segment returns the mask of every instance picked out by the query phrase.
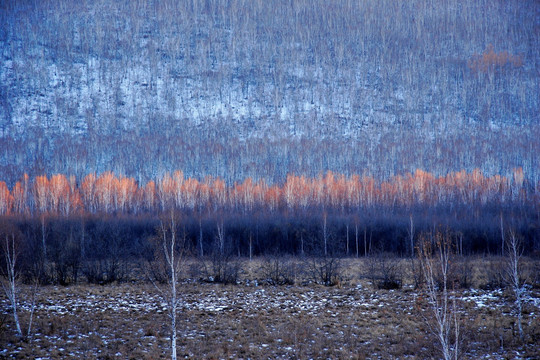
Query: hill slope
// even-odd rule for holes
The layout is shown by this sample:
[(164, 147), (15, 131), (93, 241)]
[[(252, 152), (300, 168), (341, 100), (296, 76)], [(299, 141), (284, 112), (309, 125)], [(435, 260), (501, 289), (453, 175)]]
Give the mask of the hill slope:
[(330, 169), (346, 173), (367, 171), (381, 177), (421, 167), (437, 173), (479, 167), (487, 173), (510, 173), (513, 167), (523, 166), (528, 177), (537, 180), (540, 128), (539, 65), (540, 53), (539, 28), (540, 8), (535, 1), (405, 1), (240, 1), (81, 1), (5, 2), (1, 7), (0, 48), (0, 169), (10, 183), (23, 173), (73, 173), (79, 176), (92, 171), (114, 170), (145, 180), (179, 167), (193, 176), (216, 175), (231, 181), (248, 176), (263, 177), (280, 182), (288, 172), (311, 174)]

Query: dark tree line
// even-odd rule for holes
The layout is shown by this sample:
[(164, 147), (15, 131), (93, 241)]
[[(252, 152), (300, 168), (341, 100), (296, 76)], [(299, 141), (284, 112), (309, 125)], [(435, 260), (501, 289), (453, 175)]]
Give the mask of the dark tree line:
[[(477, 214), (471, 214), (468, 207), (428, 209), (424, 207), (387, 209), (375, 208), (345, 214), (337, 211), (314, 208), (301, 212), (296, 211), (272, 213), (256, 211), (249, 213), (231, 211), (200, 215), (178, 212), (177, 232), (189, 256), (205, 258), (219, 257), (248, 258), (255, 256), (280, 256), (291, 255), (300, 257), (323, 256), (341, 257), (376, 256), (385, 253), (403, 257), (411, 257), (411, 220), (416, 234), (427, 233), (443, 227), (451, 229), (459, 241), (457, 251), (463, 255), (502, 255), (501, 232), (509, 228), (521, 237), (525, 255), (537, 256), (540, 250), (540, 233), (537, 226), (537, 214), (530, 208), (500, 208), (485, 205)], [(28, 277), (37, 275), (43, 283), (69, 284), (85, 279), (91, 282), (102, 283), (131, 279), (134, 270), (151, 258), (154, 251), (153, 241), (159, 229), (159, 217), (155, 215), (86, 215), (64, 217), (55, 215), (22, 217), (18, 216), (2, 216), (2, 229), (10, 229), (16, 236), (22, 255), (21, 261)]]

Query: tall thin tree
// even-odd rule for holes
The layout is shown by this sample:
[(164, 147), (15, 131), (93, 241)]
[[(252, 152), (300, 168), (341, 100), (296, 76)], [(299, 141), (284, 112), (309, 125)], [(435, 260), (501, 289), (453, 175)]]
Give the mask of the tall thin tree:
[(163, 300), (167, 305), (167, 312), (170, 320), (171, 360), (177, 360), (177, 317), (181, 301), (179, 283), (185, 257), (184, 246), (184, 237), (179, 237), (178, 232), (178, 215), (172, 209), (167, 217), (161, 219), (158, 230), (159, 235), (155, 238), (154, 257), (153, 261), (150, 265), (148, 273), (150, 280)]
[(443, 232), (438, 231), (428, 234), (423, 234), (420, 239), (419, 250), (419, 257), (425, 282), (427, 301), (432, 313), (433, 317), (428, 323), (440, 344), (443, 357), (446, 360), (452, 359), (457, 360), (459, 356), (460, 338), (460, 322), (458, 317), (457, 300), (457, 295), (455, 292), (451, 293), (449, 288), (450, 282), (451, 259), (453, 252), (452, 234), (448, 231)]
[(510, 229), (506, 243), (507, 251), (507, 273), (509, 281), (515, 296), (516, 316), (517, 320), (518, 334), (520, 341), (523, 341), (524, 337), (522, 322), (522, 314), (524, 290), (523, 284), (520, 278), (521, 272), (521, 260), (523, 249), (521, 241), (514, 229)]

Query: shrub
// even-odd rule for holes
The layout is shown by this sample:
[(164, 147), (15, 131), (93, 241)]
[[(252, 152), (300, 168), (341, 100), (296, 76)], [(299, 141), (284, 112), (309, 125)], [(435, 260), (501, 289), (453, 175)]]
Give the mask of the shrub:
[(294, 285), (298, 272), (298, 266), (293, 259), (275, 256), (266, 259), (263, 263), (261, 267), (261, 271), (264, 281), (265, 281), (272, 285)]
[(378, 289), (384, 289), (388, 290), (393, 289), (398, 289), (402, 287), (401, 268), (400, 268), (398, 259), (388, 253), (380, 253), (368, 258), (368, 269), (369, 273), (368, 276), (373, 286)]
[(308, 275), (311, 280), (316, 283), (327, 286), (331, 286), (340, 285), (343, 279), (343, 270), (341, 262), (339, 258), (331, 256), (325, 256), (323, 257), (315, 257), (308, 261), (307, 268)]

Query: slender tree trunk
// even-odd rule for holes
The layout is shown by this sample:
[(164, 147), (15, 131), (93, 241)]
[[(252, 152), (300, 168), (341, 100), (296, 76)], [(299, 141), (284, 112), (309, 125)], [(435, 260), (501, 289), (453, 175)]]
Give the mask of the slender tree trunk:
[(11, 279), (10, 280), (10, 291), (13, 314), (14, 321), (16, 325), (16, 329), (18, 336), (22, 338), (23, 336), (18, 315), (17, 304), (16, 290), (15, 285), (15, 281)]
[(249, 238), (249, 259), (251, 262), (252, 258), (252, 234), (250, 231)]
[(359, 243), (358, 224), (355, 224), (355, 234), (356, 252), (356, 258), (359, 258)]
[(81, 222), (81, 238), (80, 247), (81, 261), (85, 261), (84, 260), (86, 256), (85, 251), (85, 245), (86, 241), (85, 236), (85, 224), (83, 219)]
[[(177, 308), (176, 282), (177, 281), (175, 273), (174, 265), (170, 265), (172, 274), (171, 281), (172, 288), (171, 309), (171, 314), (170, 312), (171, 320), (171, 343), (172, 357), (171, 355), (172, 360), (177, 360), (177, 327), (176, 329)], [(173, 263), (174, 264), (174, 254), (172, 257)]]
[(515, 305), (516, 305), (518, 333), (520, 341), (524, 341), (524, 335), (522, 323), (522, 313), (523, 291), (524, 290), (520, 280), (520, 272), (519, 270), (522, 250), (520, 241), (514, 231), (510, 230), (508, 242), (508, 254), (509, 258), (508, 263), (508, 271), (511, 283), (515, 296)]
[(219, 250), (221, 255), (225, 254), (224, 253), (224, 241), (225, 243), (224, 236), (224, 229), (223, 222), (219, 222), (217, 223), (217, 227), (219, 246)]
[(504, 257), (505, 243), (504, 227), (503, 220), (503, 216), (501, 211), (500, 217), (500, 221), (501, 239), (501, 255), (503, 255)]
[(171, 355), (172, 360), (177, 360), (177, 339), (176, 318), (176, 305), (173, 309), (172, 320), (171, 328), (172, 334), (171, 340), (172, 344), (172, 357)]
[(370, 230), (369, 246), (369, 254), (371, 254), (372, 248), (372, 230)]
[[(176, 226), (174, 216), (171, 211), (171, 233), (170, 250), (165, 249), (167, 262), (168, 262), (170, 274), (171, 296), (170, 306), (171, 328), (171, 340), (172, 360), (177, 360), (177, 346), (176, 342), (177, 338), (176, 329), (177, 296), (176, 285), (177, 287), (177, 271), (178, 271), (175, 257), (176, 251), (175, 247), (176, 239)], [(165, 228), (163, 232), (165, 237), (164, 242), (164, 247), (167, 242)]]
[(42, 243), (42, 251), (44, 264), (46, 263), (47, 259), (46, 239), (45, 217), (45, 216), (46, 215), (42, 214), (41, 219), (41, 223)]
[(367, 257), (367, 248), (368, 250), (367, 243), (367, 230), (365, 226), (364, 228), (364, 256)]
[(410, 227), (409, 232), (410, 244), (411, 258), (414, 257), (414, 225), (412, 215), (410, 217)]
[(304, 256), (304, 244), (303, 233), (301, 233), (301, 256)]
[(347, 224), (346, 227), (346, 255), (349, 256), (349, 224)]
[(15, 237), (9, 238), (9, 235), (6, 235), (4, 247), (7, 273), (7, 285), (2, 280), (2, 286), (8, 299), (11, 304), (17, 335), (21, 338), (23, 337), (23, 333), (20, 324), (18, 312), (17, 286), (16, 283), (17, 282), (16, 269), (17, 253), (15, 249)]
[(460, 256), (463, 256), (463, 233), (460, 232), (459, 236), (460, 240), (460, 247), (459, 245)]
[(203, 257), (204, 257), (203, 240), (202, 220), (200, 217), (199, 220), (199, 238), (200, 252), (200, 256)]
[(328, 252), (328, 241), (327, 236), (328, 238), (327, 229), (327, 217), (326, 213), (324, 213), (323, 218), (323, 233), (324, 251), (324, 255), (327, 256)]

